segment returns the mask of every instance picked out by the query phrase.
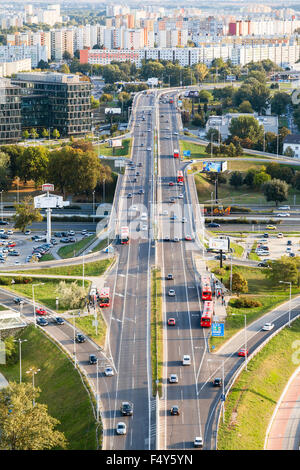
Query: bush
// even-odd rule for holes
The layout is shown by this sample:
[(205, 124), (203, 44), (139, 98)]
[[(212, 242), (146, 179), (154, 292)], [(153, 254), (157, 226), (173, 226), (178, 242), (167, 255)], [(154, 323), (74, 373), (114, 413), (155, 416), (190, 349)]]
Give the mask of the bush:
[(212, 270), (213, 273), (217, 275), (217, 276), (224, 277), (226, 272), (224, 268), (216, 268)]
[(236, 298), (232, 299), (229, 301), (229, 305), (236, 308), (255, 308), (260, 307), (262, 306), (261, 302), (252, 298), (244, 297), (239, 297), (241, 298)]
[(3, 277), (0, 277), (0, 285), (10, 285), (11, 283), (11, 279)]

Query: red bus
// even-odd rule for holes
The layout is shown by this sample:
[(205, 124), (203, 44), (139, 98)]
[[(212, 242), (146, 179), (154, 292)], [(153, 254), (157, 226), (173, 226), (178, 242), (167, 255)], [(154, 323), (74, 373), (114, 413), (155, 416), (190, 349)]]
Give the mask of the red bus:
[(121, 227), (121, 233), (120, 238), (121, 244), (128, 244), (129, 242), (129, 229), (126, 225), (126, 227)]
[(99, 306), (102, 307), (109, 307), (110, 305), (110, 288), (108, 287), (103, 287), (100, 291), (99, 297), (98, 298)]
[(200, 323), (201, 327), (211, 327), (213, 313), (214, 311), (213, 301), (205, 301), (204, 303), (203, 310)]
[(201, 278), (201, 296), (202, 300), (207, 301), (211, 301), (212, 299), (212, 293), (210, 276), (208, 275), (202, 275)]
[(173, 153), (174, 158), (179, 158), (179, 150), (175, 149)]
[(177, 173), (177, 183), (182, 182), (184, 181), (183, 172), (180, 170), (178, 170)]

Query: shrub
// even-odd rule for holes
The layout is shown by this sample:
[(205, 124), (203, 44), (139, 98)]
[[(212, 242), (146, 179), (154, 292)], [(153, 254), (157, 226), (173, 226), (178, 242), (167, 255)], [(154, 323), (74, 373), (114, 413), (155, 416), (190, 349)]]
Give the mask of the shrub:
[(230, 300), (229, 305), (236, 308), (256, 308), (262, 306), (261, 302), (252, 298), (246, 297), (242, 297), (238, 298), (235, 298)]
[(11, 279), (3, 277), (0, 277), (0, 285), (10, 285), (11, 283)]
[(214, 270), (213, 268), (213, 273), (217, 275), (217, 276), (224, 277), (226, 272), (224, 268), (215, 268)]

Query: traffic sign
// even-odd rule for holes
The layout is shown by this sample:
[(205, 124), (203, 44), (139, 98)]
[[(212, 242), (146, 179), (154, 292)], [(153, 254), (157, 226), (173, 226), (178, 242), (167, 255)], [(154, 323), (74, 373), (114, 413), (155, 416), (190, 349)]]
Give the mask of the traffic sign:
[(224, 323), (212, 323), (211, 336), (214, 337), (224, 337)]
[(191, 151), (189, 150), (185, 150), (184, 152), (183, 150), (183, 155), (187, 157), (191, 156)]

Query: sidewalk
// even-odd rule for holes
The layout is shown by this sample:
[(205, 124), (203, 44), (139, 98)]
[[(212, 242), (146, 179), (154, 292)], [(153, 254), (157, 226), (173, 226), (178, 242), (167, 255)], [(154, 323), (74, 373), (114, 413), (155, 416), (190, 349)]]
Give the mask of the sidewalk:
[(265, 450), (299, 450), (300, 444), (300, 366), (290, 379), (278, 403), (271, 421), (269, 433), (266, 439)]

